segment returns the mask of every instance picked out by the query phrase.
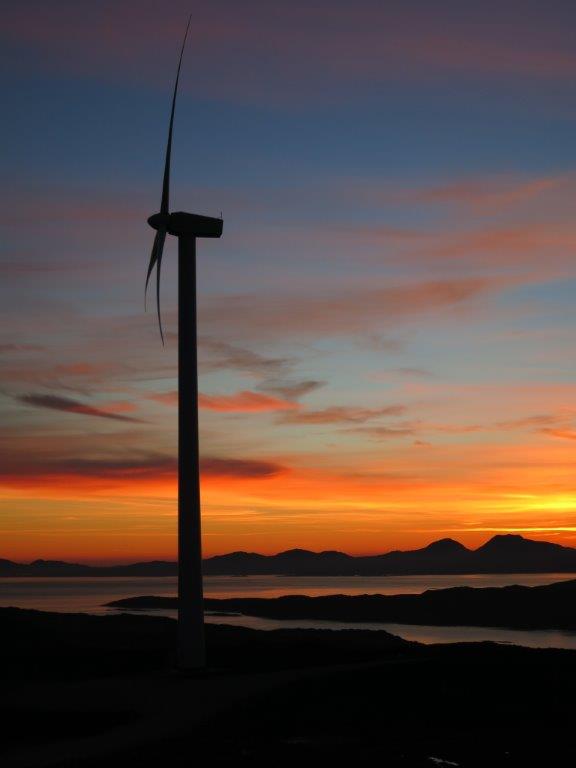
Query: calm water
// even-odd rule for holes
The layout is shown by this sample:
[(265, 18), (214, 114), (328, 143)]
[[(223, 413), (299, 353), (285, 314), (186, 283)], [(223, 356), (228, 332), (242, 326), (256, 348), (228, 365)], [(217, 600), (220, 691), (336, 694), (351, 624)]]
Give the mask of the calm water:
[[(314, 596), (333, 594), (385, 594), (420, 593), (426, 590), (460, 586), (504, 586), (514, 584), (533, 586), (576, 578), (576, 574), (505, 574), (501, 575), (363, 577), (291, 577), (263, 576), (243, 577), (213, 576), (205, 578), (205, 594), (209, 597), (275, 597), (288, 594), (302, 594)], [(0, 578), (0, 606), (12, 606), (50, 611), (104, 614), (110, 611), (103, 604), (121, 598), (146, 595), (171, 596), (176, 594), (176, 577), (137, 578), (133, 577), (115, 578), (92, 577), (88, 578)], [(492, 640), (534, 647), (551, 647), (576, 649), (576, 633), (551, 630), (527, 631), (466, 627), (442, 627), (385, 623), (349, 623), (329, 621), (279, 620), (239, 616), (206, 616), (207, 622), (232, 624), (266, 630), (291, 627), (309, 628), (386, 630), (406, 639), (427, 643)], [(154, 611), (150, 614), (175, 616), (175, 610)]]

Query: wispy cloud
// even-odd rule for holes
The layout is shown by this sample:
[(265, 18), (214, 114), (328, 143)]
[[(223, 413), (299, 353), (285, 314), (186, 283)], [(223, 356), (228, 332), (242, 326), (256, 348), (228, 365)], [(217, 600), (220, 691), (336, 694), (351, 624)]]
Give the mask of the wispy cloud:
[(34, 456), (24, 457), (14, 457), (7, 454), (3, 458), (0, 474), (5, 480), (10, 479), (26, 478), (67, 477), (111, 479), (131, 479), (154, 478), (166, 475), (175, 476), (177, 468), (177, 460), (172, 457), (155, 454), (92, 459), (72, 457), (52, 458)]
[(278, 395), (288, 400), (297, 400), (306, 395), (326, 385), (325, 381), (314, 380), (290, 381), (269, 380), (258, 386), (258, 389)]
[(173, 406), (178, 406), (178, 391), (174, 390), (167, 392), (159, 393), (155, 393), (147, 396), (149, 399), (166, 405)]
[(572, 440), (576, 440), (576, 429), (568, 428), (544, 428), (538, 431), (551, 437), (563, 439)]
[[(0, 476), (6, 482), (15, 481), (41, 481), (48, 478), (56, 479), (69, 477), (106, 480), (115, 480), (126, 482), (143, 480), (176, 479), (178, 465), (175, 457), (158, 454), (145, 454), (93, 459), (88, 458), (64, 457), (58, 459), (20, 456), (15, 457), (7, 452), (0, 463)], [(255, 479), (273, 477), (288, 471), (287, 467), (276, 462), (264, 460), (208, 456), (200, 458), (200, 469), (202, 476), (218, 478), (251, 478)]]
[(223, 335), (234, 333), (237, 337), (246, 336), (254, 339), (283, 338), (296, 336), (300, 339), (308, 339), (320, 336), (352, 335), (413, 318), (431, 315), (452, 309), (489, 293), (501, 285), (501, 280), (485, 278), (457, 278), (374, 288), (334, 290), (328, 295), (311, 295), (269, 296), (255, 295), (215, 297), (202, 303), (200, 311), (201, 322)]
[(381, 408), (366, 408), (346, 406), (333, 406), (318, 410), (306, 410), (291, 411), (281, 415), (279, 421), (289, 424), (327, 424), (350, 423), (361, 423), (386, 416), (398, 416), (404, 414), (407, 409), (402, 405), (392, 405)]
[[(412, 206), (416, 205), (435, 206), (441, 205), (467, 209), (474, 214), (502, 213), (505, 209), (517, 207), (548, 194), (561, 192), (574, 183), (573, 175), (565, 174), (538, 176), (524, 176), (512, 174), (487, 174), (410, 186), (402, 186), (370, 181), (350, 181), (339, 195), (373, 204)], [(401, 236), (402, 231), (395, 233)]]
[[(566, 439), (576, 439), (576, 431), (571, 426), (572, 414), (566, 411), (562, 411), (556, 414), (545, 414), (533, 415), (510, 420), (495, 422), (488, 422), (481, 424), (457, 424), (431, 422), (420, 419), (393, 426), (384, 426), (374, 425), (350, 428), (345, 431), (362, 434), (375, 439), (411, 436), (446, 435), (464, 435), (482, 432), (524, 432), (528, 431), (534, 434), (541, 434)], [(414, 444), (422, 444), (419, 439)]]
[(200, 355), (200, 367), (203, 372), (231, 369), (241, 371), (260, 378), (264, 377), (281, 375), (294, 363), (294, 359), (286, 357), (267, 357), (260, 353), (217, 338), (202, 336), (198, 339)]
[(555, 424), (565, 419), (565, 416), (557, 414), (538, 414), (496, 423), (497, 428), (508, 429), (539, 428), (548, 425)]
[(403, 376), (419, 378), (426, 378), (431, 377), (435, 374), (426, 369), (415, 367), (399, 367), (390, 369), (384, 373), (394, 373), (399, 374)]
[(119, 421), (138, 423), (144, 423), (141, 419), (125, 415), (114, 411), (123, 410), (133, 410), (133, 405), (124, 403), (118, 404), (109, 404), (109, 410), (101, 409), (79, 401), (66, 397), (48, 394), (28, 394), (15, 397), (17, 400), (24, 404), (46, 409)]
[(0, 345), (0, 353), (4, 354), (11, 353), (30, 352), (41, 351), (45, 348), (40, 345), (30, 344), (4, 343)]
[(417, 429), (410, 426), (400, 426), (396, 427), (384, 426), (368, 426), (356, 428), (346, 431), (352, 431), (366, 436), (376, 440), (385, 439), (402, 438), (417, 435)]
[[(199, 393), (198, 401), (200, 408), (211, 411), (237, 413), (249, 413), (283, 411), (296, 409), (300, 406), (294, 399), (314, 389), (321, 384), (317, 382), (303, 382), (298, 384), (283, 386), (278, 386), (263, 384), (262, 389), (283, 395), (282, 397), (278, 397), (248, 390), (242, 390), (238, 392), (226, 395)], [(178, 391), (173, 391), (161, 393), (156, 393), (146, 396), (152, 400), (167, 405), (174, 406), (178, 405)]]
[(275, 462), (262, 460), (210, 457), (201, 459), (200, 465), (202, 474), (207, 477), (252, 478), (263, 478), (274, 477), (287, 471), (286, 467)]
[(559, 189), (567, 184), (569, 178), (565, 176), (550, 176), (537, 178), (521, 179), (515, 176), (493, 176), (467, 179), (460, 181), (454, 181), (413, 191), (412, 195), (407, 192), (407, 202), (434, 203), (444, 203), (461, 207), (466, 206), (477, 212), (484, 212), (488, 213), (525, 202), (540, 196), (544, 193)]
[(199, 407), (203, 409), (222, 412), (251, 413), (261, 412), (282, 411), (292, 410), (298, 408), (298, 404), (292, 401), (254, 392), (248, 390), (244, 390), (230, 395), (215, 395), (199, 394)]

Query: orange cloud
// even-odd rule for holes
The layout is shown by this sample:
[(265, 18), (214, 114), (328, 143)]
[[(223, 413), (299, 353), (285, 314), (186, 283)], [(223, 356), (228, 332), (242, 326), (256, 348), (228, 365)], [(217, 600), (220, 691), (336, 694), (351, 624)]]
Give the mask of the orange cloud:
[(450, 258), (482, 255), (497, 265), (502, 262), (502, 256), (506, 259), (504, 263), (531, 263), (534, 259), (541, 260), (544, 254), (554, 256), (562, 261), (568, 258), (576, 245), (576, 228), (570, 223), (552, 223), (528, 222), (522, 225), (472, 231), (445, 237), (440, 236), (436, 244), (431, 239), (426, 251), (426, 256)]
[(137, 410), (137, 406), (133, 403), (129, 401), (106, 401), (106, 412), (112, 414), (116, 414), (129, 413), (133, 412)]
[(490, 211), (524, 202), (552, 190), (556, 189), (566, 183), (567, 178), (562, 176), (527, 179), (519, 179), (513, 176), (495, 176), (491, 177), (474, 178), (437, 185), (405, 192), (405, 202), (428, 203), (448, 203), (460, 206), (465, 205), (480, 211)]
[(202, 476), (207, 478), (211, 477), (220, 478), (242, 478), (257, 479), (273, 477), (283, 474), (288, 470), (285, 467), (275, 462), (249, 459), (221, 458), (213, 457), (206, 457), (201, 459), (200, 463)]
[(576, 430), (567, 428), (546, 428), (539, 430), (542, 433), (554, 437), (571, 440), (576, 440)]
[[(110, 387), (110, 379), (121, 372), (126, 377), (129, 369), (121, 363), (117, 364), (108, 361), (97, 364), (87, 363), (66, 363), (56, 364), (48, 363), (44, 355), (28, 355), (25, 364), (15, 364), (12, 357), (12, 363), (4, 362), (2, 369), (2, 379), (23, 386), (38, 386), (42, 387), (72, 389), (76, 391), (84, 391), (86, 387), (99, 386), (99, 392)], [(30, 345), (24, 345), (18, 350), (12, 348), (18, 345), (7, 345), (8, 349), (4, 350), (0, 347), (0, 352), (23, 351), (42, 351), (42, 347)]]
[[(527, 178), (522, 176), (510, 174), (492, 174), (438, 182), (433, 184), (400, 187), (396, 184), (379, 183), (370, 180), (362, 181), (350, 180), (343, 190), (338, 190), (339, 199), (354, 201), (363, 200), (369, 203), (412, 205), (419, 204), (445, 204), (468, 208), (475, 213), (490, 213), (526, 203), (535, 198), (559, 191), (565, 192), (563, 188), (575, 181), (571, 174)], [(397, 230), (391, 235), (402, 236), (402, 230)]]
[(149, 395), (149, 399), (166, 405), (175, 406), (178, 404), (178, 391), (169, 391), (171, 392), (159, 393)]
[(293, 401), (285, 400), (267, 395), (246, 390), (230, 395), (213, 395), (199, 394), (199, 406), (203, 409), (222, 412), (236, 412), (241, 413), (283, 411), (298, 409), (299, 405)]
[(72, 364), (55, 366), (54, 371), (56, 374), (60, 374), (78, 376), (92, 375), (97, 373), (101, 373), (101, 369), (98, 367), (88, 363), (74, 363)]
[[(568, 216), (552, 221), (539, 221), (534, 214), (527, 213), (531, 220), (521, 223), (515, 222), (509, 225), (486, 226), (464, 230), (421, 230), (415, 229), (395, 230), (388, 227), (352, 226), (332, 228), (316, 232), (315, 235), (323, 247), (342, 247), (343, 241), (366, 250), (381, 249), (395, 262), (402, 261), (425, 267), (433, 264), (446, 267), (486, 272), (487, 266), (501, 274), (509, 272), (510, 268), (529, 267), (531, 277), (544, 276), (547, 280), (554, 279), (555, 273), (564, 274), (567, 268), (573, 272), (573, 253), (576, 247), (576, 228)], [(477, 294), (499, 286), (494, 276), (491, 284), (485, 284), (483, 290), (478, 286)], [(431, 310), (425, 301), (423, 312)]]

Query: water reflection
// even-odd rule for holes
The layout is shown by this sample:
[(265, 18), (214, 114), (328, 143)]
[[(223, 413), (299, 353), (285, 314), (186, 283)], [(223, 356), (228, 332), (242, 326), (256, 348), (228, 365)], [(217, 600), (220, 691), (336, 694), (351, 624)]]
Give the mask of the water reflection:
[[(420, 593), (426, 590), (460, 586), (504, 586), (512, 584), (534, 586), (575, 578), (574, 574), (507, 574), (497, 575), (366, 577), (206, 577), (205, 592), (208, 597), (275, 597), (287, 594), (305, 594), (313, 596), (332, 594), (385, 594)], [(125, 578), (86, 577), (81, 578), (36, 578), (0, 579), (0, 605), (63, 612), (83, 612), (102, 614), (109, 612), (103, 604), (121, 598), (142, 595), (175, 596), (178, 582), (175, 577)], [(386, 630), (405, 639), (426, 643), (447, 643), (467, 641), (490, 641), (510, 643), (531, 647), (548, 647), (576, 649), (576, 633), (551, 630), (524, 631), (493, 628), (424, 626), (392, 623), (359, 622), (355, 623), (303, 620), (280, 620), (243, 616), (222, 616), (206, 615), (206, 622), (250, 627), (255, 629), (302, 628)], [(150, 611), (149, 614), (176, 617), (175, 610)]]

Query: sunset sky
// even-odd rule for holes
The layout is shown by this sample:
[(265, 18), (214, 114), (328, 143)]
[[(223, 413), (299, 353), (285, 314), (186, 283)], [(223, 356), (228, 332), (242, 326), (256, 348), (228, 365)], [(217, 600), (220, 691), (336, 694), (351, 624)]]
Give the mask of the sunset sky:
[(576, 545), (576, 4), (559, 0), (452, 0), (223, 2), (124, 0), (2, 3), (3, 115), (2, 251), (0, 257), (0, 556), (23, 561), (40, 557), (105, 563), (176, 557), (176, 242), (170, 240), (164, 260), (162, 290), (167, 346), (161, 346), (154, 310), (143, 313), (143, 286), (153, 236), (145, 218), (158, 209), (170, 95), (179, 46), (189, 11), (194, 13), (184, 61), (173, 148), (173, 208), (224, 217), (223, 239), (201, 242), (199, 250), (199, 332), (204, 555), (240, 550), (269, 553), (295, 547), (365, 553), (417, 547), (447, 535), (475, 547), (499, 531)]

